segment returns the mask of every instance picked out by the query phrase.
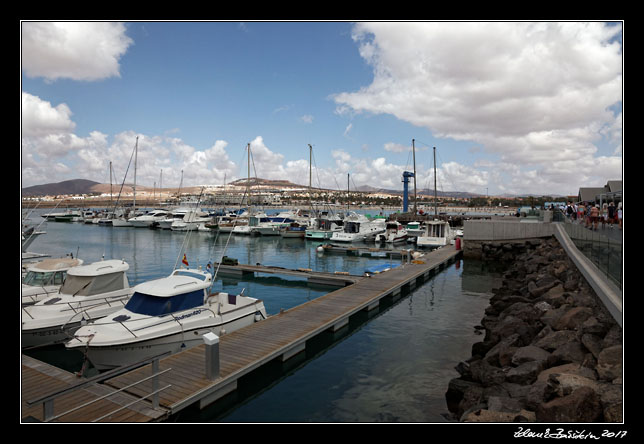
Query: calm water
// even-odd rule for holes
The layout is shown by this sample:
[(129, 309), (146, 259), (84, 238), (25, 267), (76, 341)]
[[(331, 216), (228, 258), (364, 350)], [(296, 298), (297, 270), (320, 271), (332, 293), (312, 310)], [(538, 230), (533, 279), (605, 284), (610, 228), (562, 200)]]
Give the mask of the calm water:
[[(322, 335), (307, 346), (307, 352), (282, 364), (273, 363), (241, 380), (237, 391), (204, 410), (188, 409), (170, 420), (181, 422), (445, 422), (446, 405), (444, 395), (450, 379), (459, 376), (453, 366), (469, 357), (472, 343), (481, 340), (474, 328), (480, 321), (488, 304), (491, 289), (500, 284), (500, 273), (491, 271), (482, 262), (467, 260), (454, 263), (421, 286), (390, 305), (352, 320), (348, 327), (335, 334)], [(60, 256), (72, 252), (87, 263), (102, 259), (122, 258), (131, 265), (128, 275), (131, 285), (168, 275), (184, 251), (191, 266), (221, 260), (222, 255), (238, 259), (240, 263), (260, 264), (292, 268), (310, 268), (317, 271), (348, 271), (353, 274), (361, 274), (367, 266), (389, 262), (389, 259), (356, 257), (317, 253), (315, 249), (319, 242), (273, 237), (220, 236), (210, 233), (195, 232), (190, 235), (163, 230), (105, 227), (94, 225), (49, 222), (44, 227), (47, 232), (32, 243), (30, 251)], [(212, 289), (238, 293), (245, 287), (245, 293), (263, 300), (270, 315), (320, 296), (333, 289), (328, 287), (311, 287), (296, 278), (262, 275), (255, 278), (217, 280)], [(81, 358), (60, 347), (29, 352), (33, 357), (76, 371), (80, 368)]]

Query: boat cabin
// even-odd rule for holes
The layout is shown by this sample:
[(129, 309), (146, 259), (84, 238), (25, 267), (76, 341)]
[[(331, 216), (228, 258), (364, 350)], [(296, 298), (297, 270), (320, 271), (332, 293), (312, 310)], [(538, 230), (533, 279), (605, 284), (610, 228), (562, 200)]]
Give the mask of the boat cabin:
[(444, 238), (447, 236), (449, 227), (448, 223), (440, 221), (433, 221), (431, 222), (427, 222), (425, 226), (426, 226), (426, 237)]
[(58, 293), (76, 296), (91, 296), (125, 289), (129, 288), (128, 280), (125, 272), (129, 269), (128, 263), (120, 260), (108, 260), (80, 266), (69, 269), (65, 280)]
[[(134, 293), (124, 308), (136, 314), (151, 316), (164, 316), (181, 311), (192, 309), (203, 305), (208, 296), (207, 290), (210, 285), (210, 275), (200, 272), (193, 272), (186, 270), (176, 270), (173, 274), (167, 277), (143, 283), (136, 286)], [(130, 317), (124, 317), (121, 321)]]
[(83, 261), (78, 259), (62, 258), (58, 259), (46, 259), (28, 268), (27, 273), (21, 282), (25, 285), (41, 287), (56, 285), (62, 285), (66, 275), (67, 270), (73, 267), (81, 265)]

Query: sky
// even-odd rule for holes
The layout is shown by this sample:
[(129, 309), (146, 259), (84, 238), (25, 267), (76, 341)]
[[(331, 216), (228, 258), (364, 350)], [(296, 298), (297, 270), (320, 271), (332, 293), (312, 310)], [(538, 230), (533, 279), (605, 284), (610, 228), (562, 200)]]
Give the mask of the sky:
[(402, 172), (413, 171), (414, 145), (417, 188), (433, 188), (435, 148), (438, 190), (497, 195), (517, 194), (576, 195), (580, 187), (604, 186), (608, 180), (622, 180), (623, 23), (597, 22), (44, 22), (21, 22), (21, 187), (81, 178), (109, 184), (111, 161), (114, 184), (133, 180), (134, 167), (127, 168), (138, 136), (137, 185), (179, 187), (183, 173), (183, 186), (220, 185), (247, 176), (247, 144), (252, 152), (251, 176), (309, 184), (309, 144), (312, 148), (312, 185), (342, 190), (366, 185), (402, 191)]

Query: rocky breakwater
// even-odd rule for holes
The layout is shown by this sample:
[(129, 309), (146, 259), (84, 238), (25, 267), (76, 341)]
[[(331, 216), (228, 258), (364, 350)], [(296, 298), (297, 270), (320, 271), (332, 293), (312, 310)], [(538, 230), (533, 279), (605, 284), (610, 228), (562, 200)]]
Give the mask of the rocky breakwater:
[(453, 419), (463, 422), (622, 422), (622, 330), (610, 315), (556, 240), (552, 238), (535, 243), (515, 256), (515, 261), (505, 273), (502, 286), (494, 290), (479, 329), (485, 330), (484, 340), (473, 345), (471, 358), (455, 367), (461, 376), (450, 381), (446, 395), (447, 404)]

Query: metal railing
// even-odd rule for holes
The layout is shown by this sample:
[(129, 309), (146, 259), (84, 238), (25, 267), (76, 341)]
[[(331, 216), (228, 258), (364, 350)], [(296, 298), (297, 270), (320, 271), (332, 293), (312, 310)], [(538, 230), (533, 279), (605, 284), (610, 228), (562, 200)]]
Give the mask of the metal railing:
[[(169, 354), (169, 351), (160, 355), (129, 365), (117, 368), (88, 379), (84, 381), (66, 388), (52, 392), (38, 398), (27, 401), (28, 407), (43, 403), (43, 419), (46, 423), (78, 410), (85, 408), (94, 403), (100, 401), (146, 381), (152, 378), (153, 382), (153, 391), (145, 396), (141, 397), (130, 403), (91, 421), (96, 422), (105, 418), (113, 414), (147, 398), (152, 397), (152, 408), (157, 409), (159, 406), (159, 393), (164, 390), (170, 387), (170, 385), (159, 388), (159, 376), (171, 370), (170, 368), (159, 372), (159, 360), (163, 357)], [(141, 380), (127, 386), (104, 395), (70, 409), (58, 414), (54, 414), (54, 400), (69, 393), (83, 388), (89, 385), (98, 383), (114, 377), (134, 369), (152, 363), (152, 371), (150, 376), (146, 377)]]
[(623, 268), (623, 251), (621, 231), (618, 230), (617, 226), (601, 228), (601, 222), (597, 231), (586, 228), (584, 223), (573, 222), (568, 218), (564, 218), (564, 229), (579, 251), (583, 253), (610, 280), (622, 290)]

